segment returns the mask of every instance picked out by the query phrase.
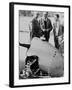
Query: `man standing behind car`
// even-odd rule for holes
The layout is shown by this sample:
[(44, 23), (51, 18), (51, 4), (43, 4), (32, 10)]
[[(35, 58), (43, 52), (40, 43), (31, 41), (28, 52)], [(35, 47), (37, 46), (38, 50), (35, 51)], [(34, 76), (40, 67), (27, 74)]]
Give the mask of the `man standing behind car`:
[(58, 50), (60, 45), (59, 44), (59, 37), (61, 36), (62, 38), (64, 31), (64, 27), (65, 26), (61, 25), (60, 19), (58, 18), (60, 18), (59, 14), (56, 14), (55, 16), (55, 20), (53, 24), (53, 26), (54, 38), (55, 46)]
[(42, 32), (41, 28), (39, 24), (38, 17), (39, 19), (39, 14), (38, 11), (35, 15), (35, 16), (30, 23), (29, 30), (30, 28), (31, 35), (30, 35), (32, 40), (33, 37), (37, 37), (40, 38), (41, 35), (42, 37)]
[(44, 37), (46, 41), (49, 41), (50, 35), (51, 29), (52, 31), (52, 26), (51, 21), (48, 17), (48, 12), (45, 12), (43, 18), (40, 19), (39, 22), (41, 28), (43, 32)]

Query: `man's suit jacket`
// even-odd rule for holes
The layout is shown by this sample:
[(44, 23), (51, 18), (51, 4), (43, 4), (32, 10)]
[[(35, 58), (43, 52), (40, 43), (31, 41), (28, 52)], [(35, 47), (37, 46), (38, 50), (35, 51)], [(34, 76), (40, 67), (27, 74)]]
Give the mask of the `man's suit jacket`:
[[(47, 18), (46, 20), (43, 18), (42, 17), (39, 21), (40, 26), (42, 30), (44, 29), (48, 30), (46, 29), (50, 29), (47, 31), (51, 31), (52, 29), (52, 27), (51, 20)], [(46, 27), (45, 29), (45, 25), (44, 21), (46, 21)]]

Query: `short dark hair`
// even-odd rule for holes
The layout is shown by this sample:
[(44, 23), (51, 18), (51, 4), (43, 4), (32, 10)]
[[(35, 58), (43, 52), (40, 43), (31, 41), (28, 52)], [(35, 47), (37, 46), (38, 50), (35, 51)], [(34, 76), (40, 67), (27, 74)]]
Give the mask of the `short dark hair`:
[(59, 14), (56, 14), (56, 17), (59, 18)]
[(48, 12), (44, 12), (45, 15), (48, 15)]

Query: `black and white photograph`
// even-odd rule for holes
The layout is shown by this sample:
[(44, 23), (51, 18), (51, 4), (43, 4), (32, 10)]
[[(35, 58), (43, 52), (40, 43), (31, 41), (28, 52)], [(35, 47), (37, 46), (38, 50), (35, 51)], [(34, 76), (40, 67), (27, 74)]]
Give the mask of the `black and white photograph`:
[[(69, 29), (70, 31), (69, 25), (70, 21), (69, 20), (69, 6), (61, 6), (43, 5), (40, 6), (39, 4), (37, 5), (29, 5), (25, 4), (23, 5), (16, 3), (17, 4), (13, 4), (12, 3), (13, 7), (11, 14), (14, 15), (13, 19), (10, 20), (12, 20), (12, 24), (15, 24), (11, 26), (14, 31), (14, 57), (13, 64), (11, 65), (15, 65), (10, 67), (14, 69), (11, 69), (13, 73), (11, 76), (11, 77), (13, 80), (13, 84), (11, 83), (12, 86), (29, 85), (34, 85), (53, 84), (64, 83), (69, 83), (69, 68), (70, 61), (69, 58)], [(13, 61), (11, 61), (10, 66), (12, 62)]]
[(64, 59), (64, 13), (62, 12), (54, 12), (46, 11), (48, 12), (42, 11), (28, 11), (20, 10), (19, 13), (19, 28), (20, 26), (19, 31), (19, 74), (20, 72), (19, 77), (20, 79), (35, 78), (48, 78), (59, 77), (63, 77), (64, 73), (64, 61), (63, 63)]

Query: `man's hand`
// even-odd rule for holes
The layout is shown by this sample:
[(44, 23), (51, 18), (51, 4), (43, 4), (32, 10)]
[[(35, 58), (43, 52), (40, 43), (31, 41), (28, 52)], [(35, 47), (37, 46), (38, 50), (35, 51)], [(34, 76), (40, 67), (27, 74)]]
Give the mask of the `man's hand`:
[(42, 31), (46, 31), (46, 29), (42, 29)]

